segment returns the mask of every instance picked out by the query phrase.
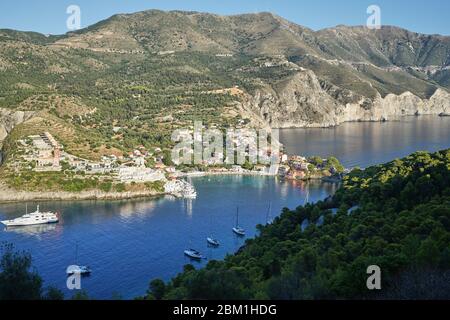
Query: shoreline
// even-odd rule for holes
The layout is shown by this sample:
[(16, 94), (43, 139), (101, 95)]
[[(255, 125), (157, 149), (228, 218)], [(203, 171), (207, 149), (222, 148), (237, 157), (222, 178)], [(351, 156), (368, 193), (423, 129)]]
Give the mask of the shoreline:
[(421, 114), (404, 114), (396, 115), (390, 118), (384, 119), (368, 119), (346, 120), (335, 124), (323, 125), (302, 125), (298, 126), (292, 125), (294, 126), (273, 127), (272, 129), (280, 130), (305, 129), (333, 129), (341, 126), (348, 123), (381, 123), (398, 122), (402, 122), (406, 118), (432, 117), (443, 118), (450, 117), (450, 113), (425, 113)]
[[(26, 201), (42, 202), (51, 201), (75, 201), (98, 200), (129, 200), (143, 198), (154, 199), (165, 196), (178, 196), (171, 193), (151, 191), (106, 192), (98, 190), (93, 190), (77, 192), (55, 191), (46, 191), (42, 192), (13, 190), (0, 183), (0, 204), (9, 203), (14, 203)], [(259, 176), (270, 176), (274, 177), (277, 175), (267, 175), (255, 173), (237, 173), (233, 172), (225, 173), (218, 173), (197, 172), (179, 175), (180, 178), (199, 177), (203, 177), (211, 175), (236, 175)]]
[(9, 189), (0, 188), (0, 204), (21, 202), (26, 201), (42, 202), (49, 201), (74, 201), (97, 200), (127, 200), (143, 198), (147, 198), (152, 199), (164, 196), (169, 194), (162, 192), (151, 191), (127, 192), (105, 192), (96, 190), (77, 192), (54, 191), (42, 192), (35, 192), (17, 191)]
[[(165, 196), (177, 196), (171, 193), (166, 192), (148, 191), (107, 192), (99, 190), (93, 190), (77, 192), (55, 191), (44, 191), (44, 192), (30, 191), (32, 192), (15, 190), (11, 189), (0, 183), (0, 204), (9, 203), (13, 203), (25, 201), (43, 202), (50, 201), (75, 201), (98, 200), (129, 200), (143, 198), (154, 199)], [(252, 171), (242, 172), (197, 172), (183, 173), (178, 175), (179, 178), (183, 178), (217, 176), (245, 176), (268, 177), (278, 178), (278, 174), (271, 174)], [(313, 178), (298, 180), (303, 182), (314, 181), (321, 181), (333, 183), (338, 183), (341, 181), (325, 181), (322, 176), (321, 178), (311, 177)], [(295, 179), (291, 179), (292, 181), (296, 181)]]
[(324, 177), (313, 176), (306, 179), (289, 179), (280, 177), (278, 174), (270, 174), (255, 172), (249, 171), (251, 172), (203, 172), (185, 173), (177, 177), (183, 178), (196, 177), (220, 176), (228, 176), (232, 175), (239, 176), (254, 176), (279, 178), (284, 180), (291, 181), (302, 181), (306, 182), (311, 181), (320, 181), (332, 183), (339, 183), (342, 181), (337, 179), (329, 177), (323, 176)]
[[(119, 200), (150, 199), (154, 199), (166, 196), (177, 196), (173, 194), (165, 192), (146, 191), (138, 192), (111, 192), (107, 193), (99, 190), (83, 191), (78, 193), (74, 192), (57, 191), (39, 192), (31, 192), (0, 189), (0, 204), (23, 202), (24, 201), (36, 202), (59, 201), (75, 201), (98, 200)], [(254, 173), (195, 173), (179, 176), (183, 178), (215, 176), (229, 176), (233, 175), (238, 176), (249, 176), (272, 177), (276, 179), (277, 175), (262, 174)], [(323, 179), (313, 178), (306, 180), (301, 180), (306, 182), (311, 181), (319, 181)]]
[(213, 176), (217, 176), (224, 175), (224, 176), (228, 175), (245, 176), (251, 176), (272, 177), (276, 177), (277, 175), (278, 174), (272, 175), (274, 174), (268, 174), (252, 171), (248, 171), (250, 172), (199, 172), (183, 173), (178, 175), (178, 177), (182, 178), (191, 177), (200, 177)]

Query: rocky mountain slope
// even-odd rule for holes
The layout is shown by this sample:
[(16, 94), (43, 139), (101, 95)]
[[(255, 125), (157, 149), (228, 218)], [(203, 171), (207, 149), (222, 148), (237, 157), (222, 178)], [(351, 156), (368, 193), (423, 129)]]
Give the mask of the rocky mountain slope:
[[(234, 123), (239, 117), (248, 119), (252, 124), (277, 127), (330, 126), (346, 121), (366, 120), (378, 121), (401, 115), (450, 113), (450, 36), (416, 34), (396, 27), (385, 26), (378, 30), (343, 26), (317, 31), (302, 27), (270, 13), (249, 14), (226, 16), (194, 12), (150, 10), (133, 14), (119, 14), (83, 30), (59, 36), (46, 36), (9, 30), (0, 30), (0, 107), (16, 110), (45, 110), (85, 130), (97, 131), (95, 137), (103, 135), (105, 145), (111, 137), (112, 124), (129, 129), (116, 146), (142, 141), (151, 129), (156, 129), (150, 136), (161, 143), (166, 138), (160, 133), (171, 129), (170, 124), (156, 119), (171, 119), (171, 126), (180, 126), (194, 118), (209, 122)], [(76, 111), (62, 112), (65, 107), (53, 101), (75, 101), (87, 110), (96, 110), (92, 114), (76, 117)], [(228, 89), (239, 86), (239, 94), (230, 94)]]
[(372, 98), (357, 95), (352, 92), (335, 87), (324, 87), (312, 71), (305, 71), (296, 74), (288, 79), (284, 79), (273, 86), (259, 89), (252, 95), (243, 100), (243, 108), (250, 110), (261, 119), (272, 127), (279, 128), (306, 127), (322, 127), (335, 126), (348, 121), (385, 121), (408, 115), (450, 115), (450, 95), (448, 91), (438, 88), (429, 99), (422, 98), (407, 91), (399, 95), (391, 93), (383, 97), (378, 93)]

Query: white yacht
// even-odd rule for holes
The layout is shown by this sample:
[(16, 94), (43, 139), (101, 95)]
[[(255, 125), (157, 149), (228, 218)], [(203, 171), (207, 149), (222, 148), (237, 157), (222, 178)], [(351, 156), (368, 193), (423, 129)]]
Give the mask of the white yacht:
[(194, 191), (188, 191), (183, 194), (183, 197), (187, 199), (194, 200), (197, 198), (197, 193)]
[(188, 182), (184, 180), (173, 180), (166, 183), (164, 189), (165, 187), (165, 192), (176, 196), (181, 198), (190, 199), (196, 199), (197, 195), (197, 193), (193, 185)]
[(59, 221), (58, 214), (51, 212), (39, 212), (39, 204), (36, 211), (31, 213), (27, 213), (24, 215), (18, 218), (10, 220), (1, 221), (1, 223), (7, 226), (7, 227), (12, 226), (25, 226), (45, 224), (56, 223)]

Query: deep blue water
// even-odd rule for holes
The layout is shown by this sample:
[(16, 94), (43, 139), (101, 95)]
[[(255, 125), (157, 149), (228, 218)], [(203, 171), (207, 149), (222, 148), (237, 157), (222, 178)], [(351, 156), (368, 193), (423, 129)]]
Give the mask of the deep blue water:
[[(41, 209), (61, 212), (61, 222), (55, 225), (25, 227), (0, 231), (0, 240), (14, 243), (17, 248), (27, 250), (31, 252), (36, 269), (45, 280), (45, 285), (53, 285), (63, 290), (68, 298), (74, 293), (66, 289), (65, 267), (75, 263), (76, 246), (78, 242), (78, 263), (91, 266), (93, 272), (90, 277), (82, 279), (82, 288), (86, 290), (91, 297), (109, 299), (115, 294), (119, 294), (125, 299), (144, 294), (151, 279), (156, 278), (169, 279), (182, 270), (183, 265), (192, 262), (182, 254), (189, 246), (197, 249), (210, 259), (223, 259), (227, 253), (235, 252), (245, 241), (232, 233), (236, 215), (236, 207), (239, 206), (239, 224), (247, 230), (247, 237), (254, 237), (257, 223), (265, 223), (270, 200), (272, 204), (272, 217), (278, 215), (283, 207), (293, 208), (305, 202), (305, 189), (309, 187), (309, 200), (314, 201), (325, 197), (335, 191), (336, 185), (325, 183), (315, 183), (309, 184), (281, 182), (269, 177), (232, 176), (193, 177), (192, 182), (198, 190), (198, 198), (189, 202), (171, 197), (149, 200), (117, 201), (51, 202), (40, 204)], [(0, 208), (0, 220), (13, 218), (25, 212), (25, 204), (2, 204)], [(222, 243), (218, 249), (207, 248), (206, 237), (212, 234)], [(207, 261), (191, 263), (199, 267), (205, 265)], [(35, 203), (29, 203), (28, 208), (34, 210)]]

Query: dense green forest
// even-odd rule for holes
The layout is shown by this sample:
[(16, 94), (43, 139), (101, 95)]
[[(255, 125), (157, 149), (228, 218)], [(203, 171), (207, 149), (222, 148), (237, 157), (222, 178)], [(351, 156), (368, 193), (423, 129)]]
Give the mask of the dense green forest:
[[(259, 227), (260, 235), (254, 239), (249, 239), (237, 254), (228, 256), (224, 261), (210, 261), (205, 268), (197, 270), (191, 265), (185, 266), (184, 271), (167, 283), (157, 279), (150, 283), (147, 299), (329, 299), (450, 298), (450, 149), (435, 153), (417, 152), (403, 159), (361, 170), (355, 170), (345, 178), (343, 185), (333, 197), (320, 202), (291, 210), (286, 208), (273, 224)], [(368, 291), (366, 281), (369, 276), (366, 272), (369, 265), (378, 265), (382, 272), (382, 290)], [(310, 225), (302, 230), (306, 218)]]

